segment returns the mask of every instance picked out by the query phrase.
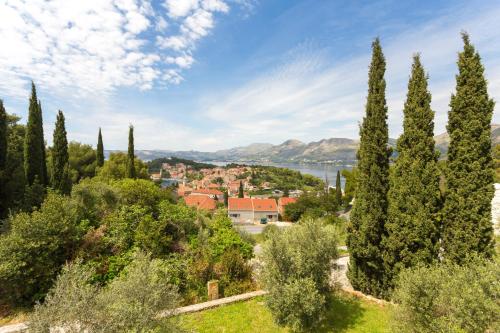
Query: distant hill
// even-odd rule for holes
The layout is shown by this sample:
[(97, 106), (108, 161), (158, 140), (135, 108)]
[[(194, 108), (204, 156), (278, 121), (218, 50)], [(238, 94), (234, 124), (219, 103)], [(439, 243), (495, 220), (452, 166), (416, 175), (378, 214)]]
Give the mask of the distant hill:
[[(278, 145), (266, 143), (255, 143), (245, 146), (211, 152), (189, 151), (149, 150), (136, 150), (136, 155), (147, 162), (155, 159), (174, 156), (180, 158), (198, 161), (214, 162), (214, 161), (237, 162), (258, 162), (293, 163), (313, 163), (317, 162), (340, 163), (352, 163), (356, 161), (356, 154), (359, 144), (358, 140), (343, 138), (331, 138), (322, 140), (315, 142), (305, 143), (298, 140), (288, 140)], [(445, 157), (449, 143), (449, 137), (447, 132), (436, 136), (435, 135), (436, 147), (441, 153), (441, 157)], [(492, 127), (492, 144), (500, 144), (500, 125), (495, 123)], [(395, 147), (396, 143), (396, 139), (389, 139), (390, 146)]]

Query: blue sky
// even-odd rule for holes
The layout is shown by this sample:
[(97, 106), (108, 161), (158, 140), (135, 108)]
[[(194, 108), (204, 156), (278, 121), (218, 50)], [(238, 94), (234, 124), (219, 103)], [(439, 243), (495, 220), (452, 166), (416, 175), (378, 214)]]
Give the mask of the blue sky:
[[(291, 138), (307, 142), (333, 137), (358, 138), (358, 124), (363, 118), (371, 40), (379, 35), (387, 60), (386, 73), (390, 136), (395, 138), (401, 133), (402, 112), (412, 55), (421, 51), (422, 60), (429, 73), (437, 135), (445, 130), (449, 99), (454, 87), (457, 53), (461, 48), (460, 30), (467, 30), (483, 59), (491, 97), (498, 101), (500, 95), (500, 1), (438, 1), (230, 0), (162, 0), (68, 1), (8, 0), (0, 4), (0, 95), (8, 111), (26, 118), (30, 79), (35, 81), (43, 105), (46, 140), (51, 143), (54, 119), (59, 108), (65, 113), (69, 139), (95, 145), (98, 127), (102, 127), (105, 149), (126, 149), (128, 125), (134, 124), (136, 149), (201, 150), (210, 151), (258, 142), (280, 143)], [(497, 111), (493, 122), (500, 122)]]

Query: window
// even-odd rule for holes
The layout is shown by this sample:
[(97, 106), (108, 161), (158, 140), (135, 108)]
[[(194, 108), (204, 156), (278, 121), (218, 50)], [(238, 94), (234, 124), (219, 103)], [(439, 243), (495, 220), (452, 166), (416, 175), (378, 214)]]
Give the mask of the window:
[(273, 219), (275, 216), (276, 215), (267, 215), (268, 219)]
[(230, 214), (230, 217), (235, 218), (239, 218), (240, 216), (240, 214), (236, 214), (238, 213), (234, 214)]

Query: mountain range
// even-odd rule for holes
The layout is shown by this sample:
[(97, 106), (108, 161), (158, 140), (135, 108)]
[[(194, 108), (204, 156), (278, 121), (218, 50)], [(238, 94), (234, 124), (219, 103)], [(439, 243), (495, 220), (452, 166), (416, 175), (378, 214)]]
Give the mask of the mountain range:
[[(260, 163), (272, 162), (277, 163), (325, 163), (350, 164), (356, 162), (356, 154), (359, 144), (358, 140), (343, 138), (331, 138), (322, 140), (315, 142), (305, 143), (298, 140), (289, 140), (277, 145), (266, 143), (255, 143), (245, 146), (211, 152), (191, 151), (151, 150), (135, 150), (136, 155), (143, 160), (147, 161), (159, 158), (173, 156), (192, 160), (214, 162), (214, 161), (235, 162)], [(447, 132), (439, 135), (435, 136), (436, 147), (441, 153), (441, 158), (445, 157), (450, 140)], [(500, 144), (500, 124), (492, 124), (492, 145)], [(396, 144), (396, 139), (389, 139), (389, 145), (395, 148)], [(115, 151), (107, 151), (108, 154)]]

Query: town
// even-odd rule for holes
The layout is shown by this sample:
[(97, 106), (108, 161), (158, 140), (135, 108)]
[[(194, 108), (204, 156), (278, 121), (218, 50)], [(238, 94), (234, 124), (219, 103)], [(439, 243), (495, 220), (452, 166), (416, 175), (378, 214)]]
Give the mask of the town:
[(179, 198), (183, 199), (185, 204), (198, 210), (204, 210), (213, 212), (216, 208), (226, 207), (229, 216), (234, 223), (262, 223), (283, 221), (285, 214), (285, 206), (296, 201), (299, 196), (303, 193), (303, 189), (281, 190), (276, 188), (276, 184), (267, 181), (257, 184), (253, 181), (256, 167), (235, 165), (228, 167), (214, 166), (197, 170), (193, 166), (173, 160), (174, 161), (162, 163), (159, 172), (154, 172), (149, 175), (154, 182), (160, 183), (163, 188), (172, 187)]

